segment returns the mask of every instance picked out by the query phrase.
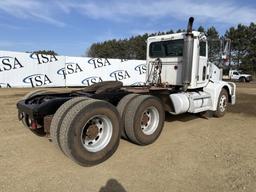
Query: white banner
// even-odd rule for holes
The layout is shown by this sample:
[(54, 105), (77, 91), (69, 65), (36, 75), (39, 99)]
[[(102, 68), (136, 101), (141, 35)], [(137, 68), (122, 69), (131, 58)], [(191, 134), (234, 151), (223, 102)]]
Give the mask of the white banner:
[(57, 70), (64, 66), (65, 61), (65, 57), (49, 55), (35, 54), (15, 52), (0, 51), (0, 86), (3, 87), (48, 87), (65, 86), (65, 80), (57, 75)]
[(146, 62), (143, 60), (130, 60), (110, 59), (79, 57), (74, 57), (58, 56), (38, 54), (24, 53), (16, 52), (0, 51), (0, 88), (7, 87), (48, 87), (81, 86), (88, 86), (98, 82), (111, 80), (114, 81), (122, 81), (126, 85), (142, 85), (145, 81), (146, 75)]
[(66, 86), (88, 86), (98, 82), (105, 81), (122, 81), (124, 85), (141, 85), (145, 82), (146, 64), (144, 60), (131, 60), (109, 59), (96, 58), (80, 57), (66, 57)]

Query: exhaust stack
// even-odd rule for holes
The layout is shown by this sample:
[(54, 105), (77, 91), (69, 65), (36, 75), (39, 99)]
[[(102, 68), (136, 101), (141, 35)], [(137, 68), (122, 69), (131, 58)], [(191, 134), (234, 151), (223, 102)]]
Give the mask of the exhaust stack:
[(192, 17), (190, 17), (188, 22), (187, 29), (184, 39), (183, 56), (183, 63), (182, 76), (183, 88), (185, 92), (191, 82), (192, 69), (193, 59), (193, 48), (194, 42), (192, 30), (193, 26), (194, 18)]

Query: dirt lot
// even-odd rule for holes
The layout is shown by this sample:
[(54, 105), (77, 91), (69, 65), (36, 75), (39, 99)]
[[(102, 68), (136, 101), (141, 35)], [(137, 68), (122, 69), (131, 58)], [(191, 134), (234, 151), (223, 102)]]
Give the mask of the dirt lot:
[(0, 191), (73, 191), (85, 192), (98, 191), (134, 191), (147, 192), (166, 191), (203, 192), (210, 191), (215, 192), (226, 191), (246, 191), (251, 192), (256, 190), (256, 83), (238, 84), (238, 92), (237, 104), (231, 107), (225, 117), (219, 119), (215, 118), (206, 119), (187, 114), (180, 116), (167, 116), (164, 129), (160, 137), (154, 144), (144, 147), (137, 146), (126, 141), (122, 140), (116, 153), (107, 161), (97, 166), (88, 168), (79, 166), (67, 158), (46, 139), (35, 136), (18, 122), (15, 104), (29, 89), (0, 89), (0, 175)]

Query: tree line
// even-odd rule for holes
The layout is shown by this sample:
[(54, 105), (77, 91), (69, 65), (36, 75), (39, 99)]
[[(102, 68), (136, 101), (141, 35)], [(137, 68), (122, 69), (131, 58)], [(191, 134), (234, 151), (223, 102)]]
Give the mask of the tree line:
[[(209, 40), (210, 39), (228, 38), (231, 39), (231, 62), (229, 63), (229, 67), (236, 68), (246, 71), (251, 72), (256, 72), (256, 23), (252, 23), (249, 25), (238, 24), (236, 27), (230, 27), (222, 37), (215, 27), (213, 26), (205, 30), (201, 25), (197, 30), (205, 33)], [(121, 39), (115, 39), (109, 40), (102, 42), (93, 43), (86, 52), (86, 56), (91, 57), (110, 58), (129, 59), (133, 59), (146, 60), (146, 47), (147, 49), (146, 41), (148, 37), (158, 35), (171, 34), (175, 32), (173, 30), (170, 30), (166, 32), (159, 32), (150, 34), (146, 33), (142, 35), (133, 36), (129, 38)], [(218, 41), (209, 41), (209, 58), (211, 61), (215, 61), (219, 59), (220, 45)], [(181, 32), (186, 30), (180, 29), (176, 32)]]

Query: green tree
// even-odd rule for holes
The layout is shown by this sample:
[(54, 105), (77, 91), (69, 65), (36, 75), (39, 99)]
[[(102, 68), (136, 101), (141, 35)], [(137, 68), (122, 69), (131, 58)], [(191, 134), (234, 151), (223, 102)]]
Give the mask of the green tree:
[(232, 27), (226, 32), (225, 36), (231, 39), (232, 43), (231, 48), (233, 61), (236, 65), (240, 66), (242, 59), (246, 53), (247, 51), (248, 39), (247, 39), (248, 34), (247, 27), (241, 24), (240, 24), (236, 27), (238, 28)]
[(246, 55), (244, 62), (246, 64), (250, 65), (250, 70), (254, 72), (255, 75), (256, 71), (256, 25), (255, 23), (251, 23), (248, 29), (249, 30), (248, 34), (250, 41), (248, 48), (248, 55)]
[(49, 55), (53, 55), (57, 56), (58, 55), (55, 51), (51, 50), (37, 50), (39, 51), (35, 51), (32, 53), (41, 54)]
[(218, 32), (215, 27), (211, 26), (213, 27), (208, 28), (206, 32), (206, 33), (208, 40), (208, 57), (210, 61), (215, 63), (219, 61), (220, 55), (219, 56), (220, 52), (220, 43), (219, 39), (220, 37)]
[(200, 32), (205, 32), (205, 30), (202, 26), (198, 26), (200, 27), (196, 30)]
[(146, 59), (146, 41), (149, 35), (148, 34), (144, 34), (143, 36), (139, 35), (128, 39), (118, 40), (113, 39), (113, 40), (106, 41), (102, 43), (95, 43), (91, 45), (87, 52), (87, 56), (92, 57), (111, 58), (132, 59)]
[(187, 30), (183, 29), (179, 29), (175, 32), (178, 33), (185, 32)]
[(256, 71), (256, 66), (255, 68), (256, 62), (256, 25), (253, 23), (251, 23), (250, 26), (246, 26), (241, 24), (237, 25), (237, 27), (232, 27), (226, 31), (225, 36), (231, 39), (232, 43), (231, 42), (232, 63), (236, 65), (241, 69), (250, 72)]

